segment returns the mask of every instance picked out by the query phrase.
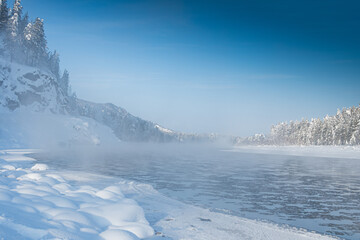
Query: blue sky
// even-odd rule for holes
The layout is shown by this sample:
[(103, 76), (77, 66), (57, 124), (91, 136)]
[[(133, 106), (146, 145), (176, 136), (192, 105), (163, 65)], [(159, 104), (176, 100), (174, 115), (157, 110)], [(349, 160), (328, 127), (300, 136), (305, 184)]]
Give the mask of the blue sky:
[(267, 132), (272, 124), (293, 119), (319, 117), (336, 113), (337, 108), (353, 106), (360, 103), (360, 2), (344, 0), (311, 0), (295, 1), (291, 0), (213, 1), (134, 0), (124, 1), (67, 0), (59, 1), (37, 0), (23, 0), (24, 9), (34, 18), (38, 16), (44, 19), (49, 48), (60, 51), (62, 68), (67, 68), (71, 75), (71, 83), (78, 97), (97, 102), (111, 102), (123, 107), (133, 114), (175, 130), (189, 132), (214, 132), (244, 136), (260, 132)]

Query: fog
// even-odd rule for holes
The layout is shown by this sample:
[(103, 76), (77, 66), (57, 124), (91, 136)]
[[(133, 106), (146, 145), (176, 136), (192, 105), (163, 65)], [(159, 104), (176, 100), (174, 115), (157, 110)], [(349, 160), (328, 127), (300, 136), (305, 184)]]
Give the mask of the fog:
[(231, 142), (223, 139), (216, 141), (193, 141), (160, 143), (152, 142), (130, 142), (122, 141), (115, 135), (111, 129), (92, 119), (67, 115), (47, 113), (37, 113), (24, 110), (18, 110), (14, 112), (0, 112), (0, 131), (3, 147), (25, 147), (38, 149), (51, 152), (64, 152), (71, 151), (78, 155), (83, 154), (89, 154), (88, 158), (97, 152), (101, 154), (108, 152), (118, 153), (135, 152), (152, 155), (156, 153), (174, 155), (181, 152), (185, 153), (193, 151), (199, 148), (203, 149), (210, 148), (222, 148), (231, 147)]

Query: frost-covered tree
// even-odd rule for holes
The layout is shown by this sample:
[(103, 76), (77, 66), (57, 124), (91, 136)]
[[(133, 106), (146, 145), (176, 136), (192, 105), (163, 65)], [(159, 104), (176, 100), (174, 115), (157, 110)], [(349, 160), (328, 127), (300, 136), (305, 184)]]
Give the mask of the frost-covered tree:
[(32, 22), (29, 21), (29, 16), (27, 12), (22, 18), (22, 11), (21, 0), (15, 0), (12, 10), (7, 8), (7, 0), (0, 0), (0, 39), (3, 43), (3, 48), (0, 44), (0, 54), (5, 57), (9, 56), (11, 61), (15, 61), (19, 63), (40, 67), (47, 68), (56, 75), (57, 80), (60, 78), (59, 69), (59, 57), (57, 53), (49, 53), (47, 49), (47, 43), (44, 30), (43, 20), (39, 18)]
[(264, 138), (258, 138), (254, 136), (243, 139), (236, 139), (237, 143), (269, 144), (288, 145), (299, 145), (360, 145), (360, 105), (359, 107), (345, 108), (341, 110), (338, 110), (336, 116), (327, 116), (321, 120), (322, 119), (313, 119), (309, 122), (308, 120), (296, 121), (295, 122), (291, 121), (288, 123), (282, 122), (272, 127), (269, 135)]
[(21, 18), (19, 22), (19, 32), (21, 36), (24, 31), (29, 22), (29, 16), (27, 12), (26, 12), (24, 16), (24, 17)]
[(22, 64), (38, 67), (53, 73), (58, 84), (58, 90), (67, 98), (68, 102), (76, 103), (76, 95), (70, 91), (69, 82), (69, 73), (66, 69), (62, 75), (60, 73), (60, 59), (57, 51), (51, 52), (48, 51), (44, 28), (44, 24), (43, 19), (37, 18), (33, 21), (30, 22), (28, 12), (22, 18), (22, 11), (21, 0), (14, 0), (14, 4), (12, 9), (7, 8), (7, 0), (0, 0), (0, 54), (2, 58)]
[(39, 18), (37, 18), (34, 23), (29, 23), (26, 27), (23, 34), (24, 34), (26, 53), (27, 63), (33, 66), (37, 66), (44, 65), (47, 59), (47, 41), (46, 41), (44, 29), (43, 24), (43, 20)]
[(359, 145), (360, 143), (360, 122), (359, 122), (354, 130), (350, 139), (350, 145)]
[(29, 64), (30, 60), (31, 58), (32, 60), (32, 48), (33, 50), (32, 41), (32, 35), (33, 23), (28, 23), (23, 32), (24, 46), (25, 51), (26, 63)]
[(322, 126), (322, 123), (320, 119), (312, 119), (310, 123), (310, 126), (308, 132), (308, 143), (311, 145), (321, 145)]
[(25, 64), (26, 64), (26, 46), (25, 42), (26, 40), (24, 34), (25, 29), (26, 27), (29, 23), (29, 18), (28, 13), (26, 13), (23, 18), (20, 19), (18, 29), (19, 34), (18, 35), (18, 40), (19, 44), (18, 48), (17, 53), (15, 56), (15, 60), (20, 63)]
[(8, 21), (8, 11), (7, 0), (0, 0), (0, 33), (3, 33), (6, 29)]
[(21, 0), (15, 0), (14, 5), (7, 23), (6, 30), (6, 36), (5, 45), (10, 55), (10, 60), (13, 61), (15, 56), (21, 51), (21, 44), (19, 34), (20, 34), (19, 29), (19, 24), (21, 20), (22, 8), (21, 4)]

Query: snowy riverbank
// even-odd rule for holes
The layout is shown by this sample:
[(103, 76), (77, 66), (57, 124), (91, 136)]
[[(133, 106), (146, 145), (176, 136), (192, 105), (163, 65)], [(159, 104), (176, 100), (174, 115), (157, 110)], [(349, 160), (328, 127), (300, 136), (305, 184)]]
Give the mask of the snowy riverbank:
[[(0, 157), (1, 161), (0, 196), (1, 213), (0, 222), (0, 236), (5, 239), (96, 239), (100, 237), (107, 239), (133, 239), (150, 237), (154, 232), (145, 218), (142, 208), (133, 200), (124, 197), (119, 186), (109, 186), (100, 190), (89, 185), (79, 184), (84, 176), (76, 174), (67, 179), (53, 171), (48, 171), (47, 166), (43, 164), (36, 164), (33, 159), (23, 156), (28, 151), (14, 150), (12, 151), (3, 151)], [(78, 183), (73, 185), (69, 182), (74, 181)]]
[(2, 150), (0, 154), (0, 236), (5, 239), (123, 239), (202, 239), (206, 240), (217, 239), (330, 239), (331, 238), (297, 229), (275, 225), (213, 212), (181, 203), (163, 196), (156, 191), (149, 185), (125, 181), (120, 179), (78, 172), (51, 170), (45, 165), (37, 164), (35, 159), (24, 156), (32, 150)]
[(360, 159), (360, 146), (284, 146), (262, 145), (256, 146), (248, 145), (250, 146), (243, 145), (245, 146), (238, 146), (226, 151), (240, 152), (249, 153), (272, 154), (285, 155), (300, 156), (324, 157), (329, 158), (343, 158)]

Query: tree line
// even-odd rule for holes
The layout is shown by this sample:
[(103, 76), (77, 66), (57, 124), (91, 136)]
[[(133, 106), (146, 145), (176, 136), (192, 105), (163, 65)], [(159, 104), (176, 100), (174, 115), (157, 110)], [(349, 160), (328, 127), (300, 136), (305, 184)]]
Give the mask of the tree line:
[(263, 144), (286, 145), (360, 145), (360, 106), (357, 107), (345, 108), (338, 110), (336, 116), (327, 116), (322, 119), (316, 118), (316, 119), (296, 121), (284, 122), (272, 126), (269, 135), (259, 134), (245, 138), (236, 138), (235, 141), (238, 144)]
[(8, 8), (7, 0), (0, 0), (0, 56), (6, 58), (10, 61), (35, 67), (44, 68), (52, 72), (55, 76), (61, 89), (65, 95), (69, 95), (69, 74), (66, 69), (61, 75), (60, 70), (60, 61), (59, 54), (55, 51), (52, 52), (48, 50), (44, 27), (44, 20), (37, 17), (34, 21), (30, 20), (28, 13), (24, 14), (22, 13), (23, 8), (21, 4), (21, 0), (15, 0), (12, 8)]

